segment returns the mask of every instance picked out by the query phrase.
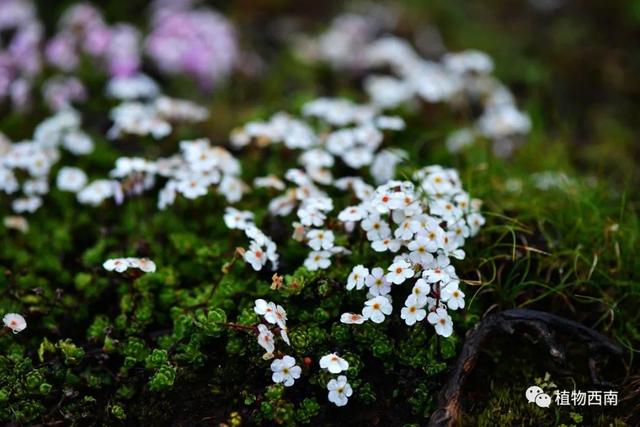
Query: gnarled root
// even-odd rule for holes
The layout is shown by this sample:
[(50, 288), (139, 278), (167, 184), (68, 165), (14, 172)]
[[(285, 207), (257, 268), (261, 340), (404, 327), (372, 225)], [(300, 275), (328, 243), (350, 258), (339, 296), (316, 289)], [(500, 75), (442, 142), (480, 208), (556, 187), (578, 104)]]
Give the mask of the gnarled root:
[(564, 348), (556, 340), (556, 333), (564, 334), (588, 346), (589, 352), (589, 370), (592, 382), (598, 385), (610, 385), (599, 378), (596, 357), (607, 354), (623, 358), (623, 349), (605, 336), (577, 322), (544, 312), (526, 309), (511, 309), (491, 315), (482, 320), (468, 333), (461, 352), (452, 369), (449, 377), (440, 393), (439, 400), (439, 408), (430, 416), (429, 427), (454, 426), (460, 417), (460, 400), (463, 387), (469, 375), (475, 367), (481, 349), (488, 338), (500, 333), (511, 335), (517, 330), (526, 330), (546, 344), (552, 357), (560, 361), (564, 361), (566, 357)]

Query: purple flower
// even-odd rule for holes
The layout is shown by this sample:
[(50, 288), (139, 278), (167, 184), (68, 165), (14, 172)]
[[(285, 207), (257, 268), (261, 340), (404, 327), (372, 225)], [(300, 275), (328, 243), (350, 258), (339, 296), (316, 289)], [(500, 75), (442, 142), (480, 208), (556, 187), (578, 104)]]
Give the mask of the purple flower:
[(43, 95), (48, 106), (53, 110), (59, 110), (70, 105), (73, 101), (82, 101), (86, 99), (86, 90), (83, 84), (77, 78), (73, 77), (56, 76), (47, 80), (43, 86)]
[(110, 39), (105, 52), (105, 59), (111, 76), (117, 76), (119, 77), (132, 75), (137, 72), (140, 67), (140, 52), (139, 48), (140, 42), (140, 33), (133, 27), (126, 24), (118, 24), (112, 28)]
[(31, 1), (21, 0), (3, 0), (0, 9), (0, 31), (8, 30), (6, 34), (13, 34), (10, 38), (4, 40), (4, 44), (0, 42), (0, 102), (7, 98), (17, 107), (22, 108), (29, 102), (29, 95), (32, 78), (40, 72), (41, 66), (41, 58), (39, 48), (42, 38), (42, 27), (35, 18), (35, 10)]
[(237, 62), (238, 56), (238, 49), (236, 37), (233, 27), (223, 16), (209, 9), (187, 9), (189, 2), (182, 1), (178, 6), (171, 2), (162, 1), (157, 2), (153, 19), (153, 27), (145, 42), (146, 53), (151, 57), (162, 71), (169, 74), (187, 74), (197, 79), (202, 86), (209, 87), (230, 73)]
[(56, 35), (48, 41), (45, 50), (45, 55), (48, 62), (58, 68), (67, 72), (75, 69), (79, 63), (79, 58), (76, 49), (76, 41), (74, 36), (71, 33), (63, 32)]

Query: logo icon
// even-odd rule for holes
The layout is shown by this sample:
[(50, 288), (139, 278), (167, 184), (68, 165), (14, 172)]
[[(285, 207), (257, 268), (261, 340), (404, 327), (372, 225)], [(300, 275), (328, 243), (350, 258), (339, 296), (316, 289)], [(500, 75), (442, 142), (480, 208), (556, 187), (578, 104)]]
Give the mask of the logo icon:
[(529, 403), (534, 403), (540, 407), (547, 408), (551, 405), (551, 397), (543, 391), (541, 387), (537, 386), (531, 386), (526, 390), (525, 395)]

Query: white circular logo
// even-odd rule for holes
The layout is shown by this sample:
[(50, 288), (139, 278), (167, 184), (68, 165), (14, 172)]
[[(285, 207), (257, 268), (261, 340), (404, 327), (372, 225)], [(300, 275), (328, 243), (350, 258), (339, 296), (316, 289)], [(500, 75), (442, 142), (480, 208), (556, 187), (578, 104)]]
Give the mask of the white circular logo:
[(547, 408), (551, 405), (551, 397), (543, 391), (541, 387), (537, 386), (531, 386), (526, 390), (525, 395), (529, 403), (534, 403), (540, 407)]

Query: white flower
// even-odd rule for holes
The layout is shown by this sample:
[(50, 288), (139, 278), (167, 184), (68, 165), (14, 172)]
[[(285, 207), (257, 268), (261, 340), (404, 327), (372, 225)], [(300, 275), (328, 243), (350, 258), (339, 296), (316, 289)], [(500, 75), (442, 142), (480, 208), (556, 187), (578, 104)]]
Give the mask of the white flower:
[(413, 262), (418, 263), (423, 265), (427, 265), (433, 262), (433, 255), (429, 252), (434, 252), (437, 248), (435, 241), (431, 241), (424, 237), (420, 236), (415, 240), (411, 241), (408, 245), (408, 249), (413, 252), (410, 253), (410, 257)]
[(400, 284), (404, 282), (407, 278), (411, 278), (414, 274), (414, 270), (412, 269), (410, 264), (403, 260), (399, 260), (388, 267), (387, 280), (395, 284)]
[(49, 191), (49, 185), (47, 179), (38, 178), (40, 179), (34, 179), (26, 180), (23, 184), (23, 190), (24, 194), (30, 196), (47, 194)]
[(18, 180), (16, 179), (15, 175), (12, 170), (4, 167), (0, 163), (0, 190), (4, 191), (5, 193), (9, 194), (13, 193), (18, 190), (19, 186)]
[(236, 209), (232, 207), (227, 207), (223, 218), (226, 226), (231, 229), (239, 229), (244, 230), (247, 226), (253, 222), (253, 213), (249, 211), (241, 211)]
[(19, 216), (7, 216), (3, 218), (3, 225), (7, 228), (18, 230), (23, 233), (27, 233), (29, 229), (29, 225), (25, 217)]
[(283, 383), (286, 388), (293, 385), (296, 379), (300, 378), (301, 372), (301, 368), (297, 366), (293, 357), (286, 355), (281, 359), (276, 359), (271, 363), (272, 379), (274, 383)]
[(177, 182), (176, 186), (176, 190), (184, 196), (189, 199), (195, 199), (199, 197), (207, 194), (207, 186), (203, 183), (201, 179), (192, 178), (190, 179), (184, 179)]
[(478, 233), (480, 228), (485, 224), (485, 218), (481, 215), (478, 213), (473, 213), (467, 216), (467, 224), (469, 225), (470, 231), (470, 235), (474, 236)]
[(377, 267), (372, 270), (370, 275), (366, 277), (366, 284), (369, 289), (370, 293), (375, 296), (384, 295), (388, 294), (391, 290), (391, 285), (387, 279), (382, 268)]
[(423, 275), (427, 282), (431, 283), (435, 283), (439, 281), (447, 281), (451, 278), (445, 269), (439, 266), (435, 266), (435, 267), (430, 269), (424, 270)]
[(436, 252), (438, 248), (439, 243), (444, 235), (444, 231), (436, 222), (432, 217), (425, 217), (423, 225), (424, 228), (418, 232), (418, 236), (419, 236), (416, 240), (417, 243), (425, 246), (428, 252)]
[(40, 151), (33, 154), (33, 156), (28, 159), (28, 163), (26, 163), (26, 167), (30, 175), (34, 177), (42, 177), (48, 174), (54, 160), (49, 156), (46, 155), (44, 151)]
[(447, 311), (443, 308), (437, 308), (435, 312), (430, 312), (427, 317), (428, 322), (435, 326), (435, 330), (437, 334), (442, 336), (446, 338), (452, 335), (453, 329), (451, 317), (448, 315)]
[(356, 265), (352, 270), (352, 271), (348, 277), (346, 288), (348, 290), (356, 289), (359, 290), (363, 288), (365, 284), (366, 279), (369, 274), (369, 270), (362, 265)]
[(258, 327), (259, 334), (257, 340), (259, 345), (265, 349), (267, 354), (271, 354), (275, 351), (274, 337), (273, 333), (263, 324), (259, 324)]
[(301, 223), (306, 226), (312, 226), (319, 227), (323, 225), (325, 217), (325, 215), (318, 211), (313, 209), (304, 209), (302, 208), (297, 211), (297, 213)]
[(368, 319), (376, 323), (381, 323), (385, 320), (385, 315), (391, 314), (392, 310), (392, 306), (389, 301), (387, 297), (383, 296), (377, 296), (365, 302), (365, 306), (362, 311), (363, 316)]
[(330, 259), (331, 253), (327, 251), (311, 251), (308, 256), (304, 262), (304, 266), (310, 271), (314, 271), (320, 269), (325, 269), (329, 267), (331, 263)]
[(158, 196), (158, 208), (163, 211), (167, 206), (171, 205), (175, 202), (176, 192), (175, 188), (176, 182), (170, 179), (163, 188), (159, 191)]
[(430, 292), (430, 285), (423, 279), (418, 279), (415, 283), (412, 289), (412, 296), (414, 296), (419, 306), (425, 306), (428, 295)]
[(389, 194), (385, 192), (383, 193), (379, 193), (375, 198), (375, 207), (379, 213), (383, 214), (389, 212), (390, 210), (399, 208), (402, 204), (403, 197), (402, 193), (397, 193)]
[(94, 181), (77, 193), (77, 198), (80, 203), (94, 206), (98, 206), (106, 199), (113, 196), (118, 182), (110, 180), (98, 180)]
[(281, 328), (280, 331), (281, 338), (282, 338), (284, 342), (288, 345), (292, 345), (290, 343), (290, 340), (288, 336), (287, 329), (285, 328)]
[(156, 272), (156, 263), (151, 260), (147, 258), (133, 258), (129, 257), (131, 258), (126, 258), (126, 262), (128, 263), (129, 267), (137, 268), (144, 272)]
[(287, 314), (283, 307), (280, 305), (276, 305), (276, 309), (274, 310), (275, 322), (281, 329), (286, 330), (286, 326)]
[(108, 81), (106, 91), (108, 96), (120, 99), (134, 99), (147, 97), (152, 98), (158, 95), (159, 89), (155, 81), (146, 75), (141, 73), (140, 73), (129, 76), (118, 76), (114, 77)]
[(255, 302), (254, 311), (256, 314), (264, 316), (265, 320), (266, 320), (270, 323), (275, 324), (276, 322), (275, 310), (276, 308), (275, 304), (271, 302), (267, 302), (266, 300), (262, 299), (256, 299)]
[(347, 370), (349, 366), (348, 362), (334, 353), (332, 353), (324, 356), (320, 359), (319, 364), (322, 369), (327, 369), (331, 373), (336, 374)]
[(466, 253), (461, 249), (459, 249), (458, 240), (453, 232), (449, 232), (444, 235), (442, 243), (442, 247), (443, 255), (447, 257), (452, 257), (458, 259), (464, 259)]
[(363, 230), (367, 231), (367, 239), (371, 241), (375, 241), (380, 240), (387, 238), (391, 234), (389, 226), (385, 221), (382, 221), (378, 215), (374, 215), (367, 218), (362, 221), (361, 225)]
[(254, 186), (257, 188), (272, 188), (281, 191), (285, 189), (285, 185), (283, 181), (277, 177), (273, 175), (261, 177), (256, 177), (254, 180)]
[(441, 291), (441, 297), (442, 301), (446, 302), (449, 309), (454, 310), (461, 309), (465, 307), (465, 299), (464, 301), (465, 294), (459, 290), (459, 285), (457, 281), (453, 281), (446, 285)]
[(394, 234), (397, 239), (402, 240), (408, 240), (412, 239), (415, 233), (419, 230), (420, 226), (419, 222), (414, 220), (411, 217), (404, 219), (397, 229), (395, 230)]
[(394, 239), (389, 238), (385, 238), (385, 239), (373, 241), (371, 245), (373, 249), (377, 252), (383, 252), (388, 250), (392, 252), (396, 252), (400, 249), (401, 245), (399, 241)]
[[(254, 311), (258, 314), (263, 316), (266, 321), (272, 324), (277, 324), (282, 330), (286, 330), (286, 326), (287, 314), (283, 307), (272, 302), (268, 302), (263, 299), (256, 299), (255, 302)], [(285, 331), (286, 341), (288, 338)]]
[(376, 121), (377, 127), (381, 129), (396, 130), (401, 130), (405, 129), (405, 123), (403, 119), (397, 116), (379, 116)]
[(331, 379), (327, 385), (327, 389), (329, 390), (328, 396), (328, 400), (333, 403), (337, 406), (344, 406), (348, 403), (348, 398), (352, 395), (353, 391), (347, 380), (346, 376), (341, 375), (336, 379)]
[(85, 133), (79, 130), (74, 130), (67, 133), (64, 137), (63, 141), (63, 146), (70, 152), (75, 155), (85, 155), (91, 153), (94, 149), (94, 144), (90, 137)]
[(426, 316), (426, 311), (419, 306), (416, 298), (412, 294), (407, 298), (406, 306), (401, 309), (401, 318), (405, 320), (406, 324), (410, 326), (414, 324), (418, 321), (423, 320)]
[(130, 266), (129, 262), (124, 258), (116, 258), (107, 260), (103, 263), (103, 267), (108, 271), (115, 271), (121, 273), (127, 270)]
[(353, 313), (343, 313), (341, 316), (340, 320), (342, 323), (349, 324), (361, 324), (365, 322), (366, 318), (363, 316), (359, 314)]
[(334, 235), (332, 231), (328, 230), (310, 230), (307, 234), (308, 244), (314, 251), (327, 250), (334, 246)]
[(81, 190), (86, 185), (87, 181), (87, 177), (85, 173), (81, 169), (73, 167), (62, 167), (58, 173), (56, 183), (58, 189), (62, 191), (77, 192)]
[(267, 260), (266, 255), (261, 246), (254, 241), (252, 241), (249, 250), (245, 251), (243, 258), (247, 262), (251, 265), (254, 270), (259, 271), (266, 264)]
[(225, 175), (220, 183), (219, 188), (219, 192), (225, 196), (226, 200), (230, 203), (234, 203), (238, 201), (242, 198), (243, 188), (244, 190), (245, 184), (241, 180), (233, 176)]
[(27, 327), (27, 323), (25, 319), (22, 315), (15, 313), (8, 313), (3, 316), (3, 321), (5, 326), (12, 330), (15, 335), (23, 330)]
[(38, 196), (27, 197), (19, 198), (15, 199), (12, 203), (12, 208), (14, 212), (19, 213), (27, 212), (32, 213), (39, 209), (42, 205), (42, 198)]
[(455, 245), (459, 247), (464, 245), (465, 239), (469, 236), (470, 230), (465, 221), (461, 219), (454, 224), (449, 228), (453, 231), (450, 232), (450, 237), (455, 241)]
[(158, 115), (155, 107), (137, 102), (124, 102), (112, 109), (110, 115), (114, 123), (107, 133), (107, 136), (112, 139), (120, 137), (124, 132), (142, 136), (151, 134), (156, 140), (164, 137), (171, 133), (172, 129), (171, 124)]
[(461, 217), (463, 213), (462, 210), (447, 199), (438, 199), (434, 203), (430, 204), (430, 210), (431, 214), (440, 216), (448, 220), (451, 219), (457, 219)]
[(205, 120), (209, 115), (207, 109), (196, 104), (190, 101), (162, 96), (155, 100), (155, 106), (160, 116), (176, 121), (180, 120), (181, 121), (196, 122)]
[(341, 222), (346, 222), (361, 221), (363, 214), (363, 209), (358, 206), (350, 206), (339, 213), (338, 218)]

